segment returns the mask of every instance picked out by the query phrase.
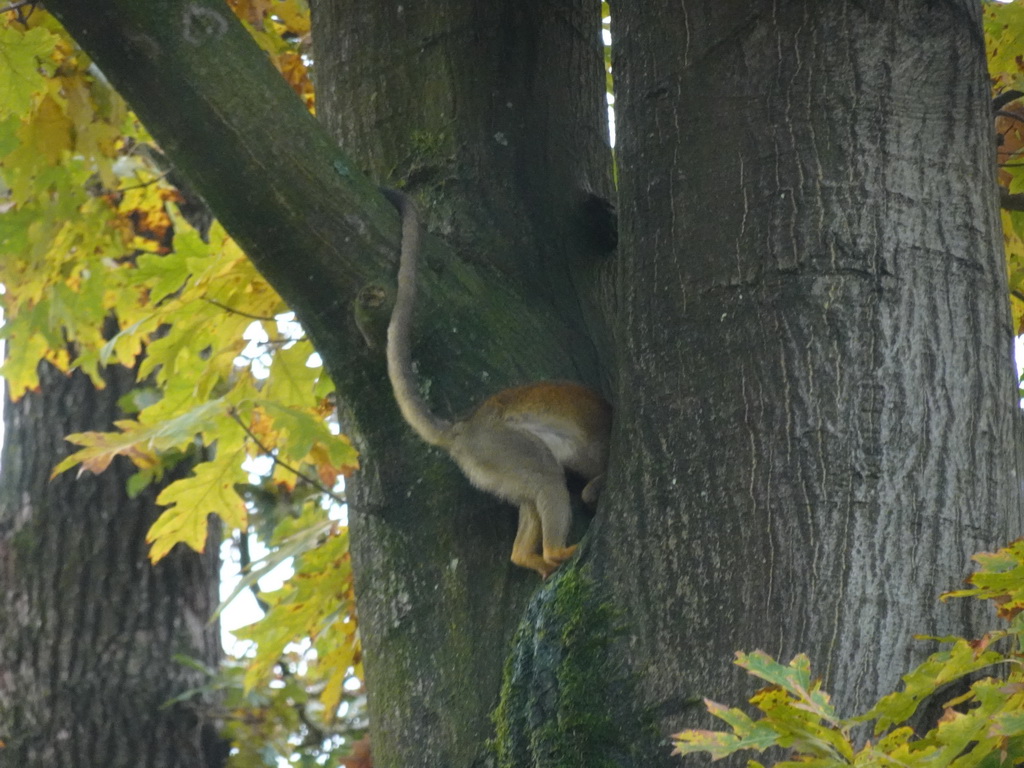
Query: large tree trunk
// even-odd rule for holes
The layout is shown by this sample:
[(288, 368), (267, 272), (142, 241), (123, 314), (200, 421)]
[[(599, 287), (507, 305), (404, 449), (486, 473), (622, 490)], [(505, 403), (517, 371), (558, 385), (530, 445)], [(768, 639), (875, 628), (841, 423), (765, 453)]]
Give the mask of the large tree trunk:
[(930, 649), (913, 634), (970, 633), (980, 626), (977, 604), (937, 604), (936, 595), (961, 583), (971, 552), (1001, 545), (1022, 533), (1013, 430), (1016, 405), (1004, 260), (996, 205), (992, 129), (978, 2), (665, 2), (657, 0), (615, 7), (620, 166), (622, 313), (616, 440), (618, 450), (593, 562), (612, 601), (644, 616), (629, 627), (628, 659), (668, 732), (686, 718), (671, 702), (705, 696), (736, 703), (754, 686), (729, 678), (733, 651), (760, 648), (784, 658), (805, 650), (844, 714), (852, 714), (898, 683), (898, 676)]
[[(769, 3), (629, 3), (614, 10), (622, 233), (617, 262), (607, 268), (605, 296), (622, 296), (622, 308), (603, 304), (617, 344), (616, 426), (611, 478), (582, 574), (552, 587), (573, 600), (538, 598), (516, 643), (498, 723), (500, 754), (508, 764), (540, 765), (571, 743), (575, 764), (588, 765), (587, 734), (615, 764), (653, 765), (668, 754), (641, 735), (651, 721), (662, 736), (698, 718), (700, 696), (738, 703), (753, 687), (730, 663), (734, 650), (762, 648), (784, 657), (806, 650), (848, 714), (897, 684), (899, 674), (929, 649), (914, 633), (972, 632), (979, 618), (969, 605), (942, 606), (934, 598), (963, 578), (971, 551), (995, 547), (1021, 531), (1012, 434), (1014, 393), (1005, 279), (995, 202), (988, 94), (976, 6), (917, 3), (794, 3), (773, 14)], [(445, 104), (472, 104), (451, 128), (448, 164), (411, 177), (445, 201), (467, 184), (490, 200), (507, 188), (522, 199), (568, 192), (562, 168), (545, 175), (546, 142), (510, 143), (536, 171), (525, 190), (513, 168), (486, 163), (505, 104), (504, 92), (539, 71), (556, 72), (531, 34), (496, 33), (455, 3), (434, 4), (430, 18), (390, 16), (394, 9), (322, 3), (316, 28), (321, 72), (338, 90), (321, 91), (321, 111), (349, 150), (381, 173), (415, 151), (407, 137), (447, 127)], [(354, 538), (359, 575), (377, 750), (384, 766), (446, 763), (462, 749), (445, 747), (445, 692), (464, 672), (436, 664), (466, 643), (421, 628), (442, 625), (496, 585), (478, 570), (475, 587), (455, 601), (407, 585), (428, 579), (413, 547), (403, 552), (383, 544), (399, 531), (415, 542), (450, 503), (412, 478), (422, 519), (402, 520), (405, 490), (355, 495)], [(478, 609), (474, 624), (451, 622), (476, 638), (472, 668), (490, 674), (509, 623)], [(578, 98), (552, 99), (530, 91), (523, 111), (539, 124), (558, 126), (573, 115)], [(438, 226), (457, 242), (471, 238), (444, 214)], [(359, 89), (385, 83), (389, 99), (376, 101)], [(553, 635), (573, 638), (571, 650), (537, 642)], [(381, 487), (405, 489), (411, 478), (397, 474)], [(411, 595), (407, 610), (396, 621), (396, 597)], [(511, 72), (489, 64), (491, 55), (517, 64)], [(381, 498), (389, 514), (362, 517)], [(388, 686), (374, 685), (381, 666), (392, 672)], [(401, 595), (385, 587), (401, 573)], [(521, 11), (542, 25), (543, 11)], [(372, 458), (388, 452), (371, 440)], [(331, 51), (360, 51), (334, 61)]]
[(219, 738), (214, 703), (196, 699), (166, 707), (170, 699), (205, 682), (203, 673), (174, 657), (183, 655), (213, 669), (221, 657), (218, 626), (209, 619), (217, 603), (217, 543), (204, 555), (178, 549), (156, 566), (149, 564), (144, 535), (158, 512), (153, 489), (128, 500), (124, 487), (132, 465), (118, 459), (100, 476), (66, 473), (49, 482), (50, 470), (69, 450), (66, 433), (106, 428), (121, 415), (116, 404), (135, 379), (129, 370), (112, 371), (106, 389), (96, 390), (84, 374), (64, 376), (45, 363), (40, 370), (41, 390), (5, 404), (0, 501), (0, 741), (0, 765), (21, 768), (216, 768), (224, 764), (228, 745)]
[[(443, 232), (449, 245), (475, 263), (490, 265), (488, 294), (459, 286), (438, 300), (425, 296), (413, 335), (420, 376), (429, 383), (433, 407), (447, 416), (460, 413), (502, 387), (544, 378), (570, 378), (600, 385), (594, 346), (583, 332), (590, 314), (579, 290), (594, 280), (589, 241), (580, 225), (588, 195), (610, 196), (610, 168), (598, 4), (591, 1), (491, 3), (463, 0), (416, 6), (382, 4), (373, 0), (313, 1), (312, 8), (318, 78), (318, 113), (358, 165), (383, 183), (399, 184), (433, 204), (423, 212), (433, 230)], [(516, 521), (513, 508), (472, 490), (446, 457), (429, 453), (397, 417), (378, 351), (360, 389), (347, 391), (349, 402), (379, 403), (376, 418), (359, 421), (363, 471), (350, 482), (352, 550), (370, 704), (375, 764), (385, 766), (470, 766), (484, 759), (509, 642), (529, 594), (540, 584), (536, 575), (508, 564)], [(456, 262), (427, 259), (427, 272), (461, 269)], [(538, 327), (521, 308), (524, 304), (545, 318)], [(493, 286), (516, 292), (513, 300), (503, 300)], [(452, 311), (466, 301), (465, 317)]]

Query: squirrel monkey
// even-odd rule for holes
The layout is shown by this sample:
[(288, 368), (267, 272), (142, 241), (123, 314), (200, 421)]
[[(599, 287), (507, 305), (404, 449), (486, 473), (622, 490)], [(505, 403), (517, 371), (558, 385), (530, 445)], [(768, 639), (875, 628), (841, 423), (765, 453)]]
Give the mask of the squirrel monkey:
[(547, 577), (575, 551), (575, 545), (567, 546), (572, 514), (564, 470), (583, 476), (587, 483), (582, 492), (584, 502), (593, 506), (601, 490), (607, 461), (612, 407), (595, 391), (573, 382), (540, 382), (504, 390), (483, 401), (467, 418), (452, 423), (431, 413), (419, 393), (413, 373), (410, 350), (410, 327), (416, 288), (416, 273), (421, 234), (417, 209), (405, 193), (383, 188), (382, 192), (399, 211), (402, 221), (402, 241), (396, 300), (388, 328), (387, 351), (388, 372), (397, 403), (405, 420), (426, 443), (445, 449), (473, 485), (519, 506), (518, 528), (511, 556), (512, 562)]

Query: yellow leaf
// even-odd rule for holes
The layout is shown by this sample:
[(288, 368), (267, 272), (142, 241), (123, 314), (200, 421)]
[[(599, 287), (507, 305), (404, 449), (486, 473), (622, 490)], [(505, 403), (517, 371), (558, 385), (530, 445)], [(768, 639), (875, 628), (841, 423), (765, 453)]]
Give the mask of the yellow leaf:
[(24, 143), (24, 150), (44, 159), (51, 165), (56, 165), (60, 162), (64, 152), (72, 148), (72, 122), (58, 103), (51, 96), (46, 96), (41, 101), (30, 122), (19, 131), (19, 135)]
[(273, 15), (280, 20), (290, 33), (297, 35), (303, 35), (309, 33), (310, 25), (309, 10), (306, 3), (298, 3), (293, 0), (284, 0), (275, 4), (273, 8)]
[(91, 432), (71, 434), (66, 437), (68, 441), (84, 447), (59, 463), (52, 471), (51, 478), (81, 462), (84, 468), (97, 473), (103, 471), (115, 455), (125, 455), (141, 468), (154, 467), (157, 462), (156, 453), (189, 443), (197, 433), (201, 433), (217, 422), (217, 417), (225, 412), (227, 407), (220, 399), (202, 403), (197, 407), (151, 426), (132, 420), (121, 420), (113, 424), (121, 431), (111, 433)]
[(114, 422), (122, 431), (118, 433), (108, 433), (92, 431), (67, 435), (65, 439), (69, 442), (85, 447), (67, 457), (54, 467), (51, 473), (51, 479), (77, 464), (81, 464), (79, 475), (86, 470), (98, 474), (106, 469), (115, 456), (123, 455), (129, 458), (140, 468), (150, 468), (157, 465), (158, 461), (153, 451), (141, 446), (147, 437), (136, 422), (129, 420)]
[(17, 401), (27, 390), (36, 391), (39, 386), (37, 371), (38, 362), (46, 353), (48, 346), (46, 339), (39, 333), (28, 334), (26, 341), (16, 338), (17, 334), (12, 332), (9, 325), (6, 338), (9, 350), (17, 345), (18, 355), (9, 355), (0, 367), (0, 374), (5, 380), (10, 398)]
[(1011, 305), (1014, 333), (1019, 334), (1024, 330), (1024, 244), (1018, 226), (1024, 222), (1024, 216), (1019, 212), (1012, 212), (1001, 210), (1008, 277), (1011, 296)]
[(208, 517), (212, 514), (219, 515), (231, 528), (242, 528), (246, 522), (246, 511), (243, 501), (234, 488), (235, 484), (245, 482), (246, 476), (240, 465), (245, 455), (240, 451), (219, 453), (216, 460), (197, 465), (192, 476), (176, 481), (165, 488), (157, 498), (157, 503), (168, 507), (151, 527), (146, 538), (151, 545), (149, 556), (154, 563), (162, 558), (178, 543), (183, 543), (200, 553), (204, 550), (208, 533)]

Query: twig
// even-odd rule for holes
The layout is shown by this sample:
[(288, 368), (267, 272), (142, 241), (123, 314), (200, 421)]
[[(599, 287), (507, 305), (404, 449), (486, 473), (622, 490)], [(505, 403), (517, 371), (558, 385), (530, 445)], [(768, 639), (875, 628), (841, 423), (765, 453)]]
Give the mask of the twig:
[(1024, 211), (1024, 194), (1019, 193), (1015, 194), (1011, 194), (1004, 188), (1000, 187), (1000, 207), (1005, 210), (1010, 211)]
[(304, 705), (296, 702), (293, 706), (299, 719), (307, 728), (308, 732), (301, 746), (306, 747), (315, 747), (323, 742), (328, 735), (326, 730), (318, 725), (316, 721), (310, 717), (309, 713)]
[[(256, 345), (271, 350), (295, 343), (299, 341), (303, 341), (307, 340), (307, 336), (303, 335), (295, 338), (281, 338), (269, 339), (262, 341), (250, 340)], [(239, 355), (249, 360), (256, 359), (252, 356)], [(258, 356), (266, 353), (261, 352)]]
[(151, 180), (133, 185), (108, 191), (106, 194), (111, 195), (122, 193), (122, 192), (145, 188), (166, 179), (170, 172), (168, 171), (160, 174)]
[[(0, 8), (0, 13), (12, 12), (28, 5), (35, 6), (38, 2), (38, 0), (18, 0), (17, 2), (13, 2), (2, 8)], [(18, 20), (23, 21), (23, 18)]]
[(279, 459), (275, 454), (262, 443), (243, 421), (235, 408), (231, 407), (228, 411), (228, 415), (237, 422), (262, 452), (270, 458), (274, 464), (280, 466), (327, 495), (339, 504), (346, 504), (345, 500), (317, 480)]
[[(301, 749), (315, 747), (320, 744), (329, 736), (329, 732), (310, 717), (305, 705), (299, 702), (295, 702), (291, 705), (299, 719), (308, 729), (307, 734), (297, 746)], [(278, 666), (281, 672), (281, 677), (296, 679), (301, 686), (303, 682), (282, 657), (278, 662)]]
[(1016, 113), (1010, 112), (1004, 110), (1000, 110), (994, 113), (994, 117), (1000, 117), (1011, 120), (1019, 122), (1024, 122), (1024, 116)]
[(1024, 96), (1024, 92), (1013, 90), (1009, 90), (1001, 93), (992, 99), (992, 106), (993, 112), (997, 113), (1001, 111), (1004, 106), (1013, 101)]
[[(247, 530), (240, 531), (239, 542), (240, 568), (243, 573), (253, 564), (249, 547), (248, 534)], [(270, 610), (270, 605), (261, 596), (261, 589), (257, 580), (249, 587), (258, 605), (265, 615)]]
[(272, 317), (260, 316), (242, 311), (231, 307), (215, 300), (209, 298), (203, 297), (203, 300), (212, 305), (234, 314), (244, 317), (259, 321), (270, 322), (275, 322), (276, 318)]

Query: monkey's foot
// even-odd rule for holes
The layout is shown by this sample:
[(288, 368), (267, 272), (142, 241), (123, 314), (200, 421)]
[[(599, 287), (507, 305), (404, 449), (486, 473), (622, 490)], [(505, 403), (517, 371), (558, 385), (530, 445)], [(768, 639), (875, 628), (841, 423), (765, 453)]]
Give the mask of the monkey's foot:
[(513, 552), (512, 562), (518, 566), (534, 570), (540, 575), (542, 579), (546, 579), (558, 566), (547, 562), (538, 554), (518, 555)]
[(543, 560), (551, 566), (553, 570), (571, 557), (577, 548), (576, 545), (559, 548), (552, 548), (544, 547), (543, 552)]

